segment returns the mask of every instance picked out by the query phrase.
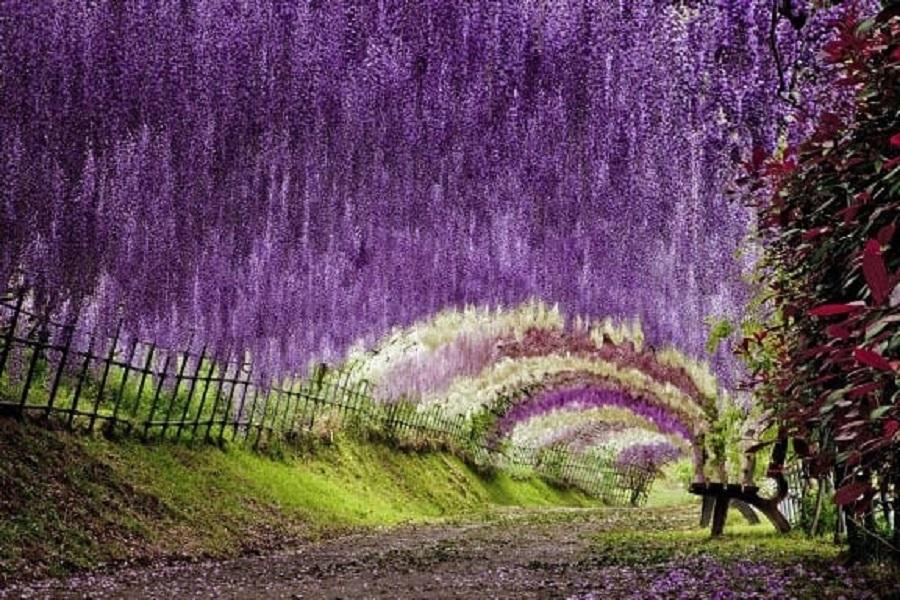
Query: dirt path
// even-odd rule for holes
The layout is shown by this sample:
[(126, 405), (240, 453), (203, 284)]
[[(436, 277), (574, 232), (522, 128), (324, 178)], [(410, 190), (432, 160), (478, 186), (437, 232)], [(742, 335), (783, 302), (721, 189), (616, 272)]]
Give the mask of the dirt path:
[[(724, 566), (712, 559), (621, 565), (597, 555), (591, 548), (591, 537), (642, 525), (642, 515), (628, 510), (570, 510), (566, 511), (520, 512), (501, 515), (488, 522), (404, 527), (387, 531), (352, 535), (320, 543), (305, 545), (290, 552), (228, 560), (129, 568), (40, 583), (0, 592), (0, 597), (111, 598), (535, 598), (785, 597), (781, 582), (797, 575), (796, 567), (746, 563)], [(680, 528), (695, 519), (693, 511), (671, 509), (654, 513), (654, 519), (664, 518), (667, 527)], [(861, 592), (847, 597), (877, 597)]]

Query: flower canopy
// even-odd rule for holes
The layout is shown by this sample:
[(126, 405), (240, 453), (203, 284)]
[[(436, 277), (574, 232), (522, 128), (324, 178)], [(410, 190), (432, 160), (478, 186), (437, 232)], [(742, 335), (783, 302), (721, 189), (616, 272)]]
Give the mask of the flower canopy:
[[(390, 365), (383, 389), (461, 414), (523, 384), (581, 373), (695, 422), (709, 414), (710, 380), (695, 376), (707, 336), (705, 316), (736, 317), (748, 295), (736, 254), (751, 226), (752, 214), (722, 193), (753, 146), (773, 150), (791, 107), (780, 92), (797, 58), (810, 57), (830, 10), (818, 10), (799, 34), (787, 20), (773, 20), (769, 1), (558, 0), (553, 2), (289, 0), (161, 0), (153, 3), (70, 0), (28, 0), (0, 4), (0, 284), (28, 286), (37, 309), (102, 326), (120, 322), (126, 334), (171, 347), (191, 339), (214, 353), (250, 356), (261, 375), (296, 373), (314, 360), (338, 360), (356, 343), (371, 349), (390, 331), (465, 306), (491, 316), (545, 303), (593, 324), (603, 316), (641, 324), (639, 334), (610, 354), (602, 333), (592, 348), (552, 327), (555, 308), (532, 313), (530, 325), (501, 322), (460, 335), (428, 357)], [(734, 361), (723, 349), (712, 360), (715, 373), (727, 384), (734, 376)], [(529, 328), (546, 336), (514, 350), (495, 343), (504, 336), (519, 345)]]
[[(34, 0), (4, 3), (0, 11), (0, 144), (5, 150), (0, 161), (0, 280), (9, 282), (20, 269), (39, 292), (39, 302), (112, 321), (120, 314), (131, 331), (162, 341), (184, 339), (192, 327), (210, 343), (246, 349), (275, 369), (295, 369), (314, 357), (336, 357), (356, 339), (374, 340), (394, 325), (406, 325), (448, 307), (514, 305), (531, 297), (560, 304), (570, 315), (640, 317), (649, 344), (672, 344), (695, 356), (703, 351), (706, 315), (735, 315), (746, 296), (734, 256), (751, 216), (721, 194), (737, 162), (753, 144), (773, 148), (783, 106), (777, 95), (777, 72), (769, 46), (769, 1), (688, 3), (652, 0), (527, 2), (425, 0), (421, 2), (170, 0), (136, 3)], [(800, 52), (800, 41), (786, 21), (777, 30), (784, 55)]]

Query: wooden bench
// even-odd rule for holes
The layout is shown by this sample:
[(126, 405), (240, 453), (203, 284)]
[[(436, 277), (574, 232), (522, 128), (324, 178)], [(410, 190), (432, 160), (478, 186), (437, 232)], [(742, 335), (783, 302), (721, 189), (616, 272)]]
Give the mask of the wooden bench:
[(752, 523), (759, 522), (752, 509), (757, 510), (767, 517), (780, 533), (787, 533), (792, 527), (780, 510), (778, 505), (788, 496), (789, 488), (783, 470), (787, 447), (787, 440), (779, 440), (773, 448), (772, 457), (766, 475), (775, 481), (777, 488), (776, 494), (771, 499), (759, 496), (759, 487), (754, 485), (731, 484), (720, 482), (697, 482), (690, 485), (689, 492), (703, 497), (700, 523), (702, 527), (708, 526), (711, 519), (711, 531), (713, 536), (720, 536), (723, 532), (729, 507), (733, 504)]

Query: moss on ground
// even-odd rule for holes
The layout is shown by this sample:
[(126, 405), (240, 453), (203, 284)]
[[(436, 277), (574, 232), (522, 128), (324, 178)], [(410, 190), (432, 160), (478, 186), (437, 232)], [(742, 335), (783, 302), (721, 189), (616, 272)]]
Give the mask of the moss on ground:
[(555, 489), (539, 479), (514, 480), (505, 474), (484, 476), (449, 454), (402, 452), (387, 446), (347, 439), (303, 453), (286, 451), (277, 459), (237, 447), (224, 448), (168, 444), (148, 445), (129, 440), (111, 441), (98, 437), (74, 435), (0, 418), (0, 582), (61, 574), (111, 561), (148, 560), (163, 557), (222, 557), (277, 548), (296, 540), (314, 538), (346, 529), (438, 520), (488, 512), (502, 506), (591, 506), (594, 502), (576, 491)]

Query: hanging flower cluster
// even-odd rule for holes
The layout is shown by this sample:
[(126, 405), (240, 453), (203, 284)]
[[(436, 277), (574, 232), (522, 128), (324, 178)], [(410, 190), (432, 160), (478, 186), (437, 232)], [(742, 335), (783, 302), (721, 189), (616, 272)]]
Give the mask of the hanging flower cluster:
[(632, 445), (622, 450), (616, 457), (616, 466), (621, 467), (636, 466), (655, 471), (664, 465), (677, 459), (682, 455), (681, 450), (667, 442), (652, 442)]
[(614, 364), (602, 361), (561, 355), (546, 356), (501, 360), (476, 378), (464, 377), (457, 378), (446, 392), (423, 398), (422, 407), (438, 406), (449, 415), (464, 414), (469, 415), (496, 404), (509, 393), (531, 386), (539, 386), (546, 380), (573, 373), (583, 377), (607, 381), (607, 387), (624, 390), (637, 397), (653, 398), (655, 404), (683, 416), (684, 422), (693, 423), (700, 427), (709, 417), (707, 411), (682, 392), (670, 384), (662, 383), (635, 369), (622, 369)]
[(563, 448), (571, 452), (613, 455), (634, 444), (665, 443), (678, 448), (681, 453), (686, 453), (691, 445), (679, 435), (661, 433), (654, 423), (624, 408), (604, 407), (600, 408), (565, 408), (534, 416), (515, 425), (507, 439), (513, 447), (539, 449), (548, 448)]
[(497, 429), (500, 434), (506, 434), (515, 428), (517, 424), (551, 412), (563, 410), (575, 410), (584, 411), (591, 408), (608, 407), (623, 408), (634, 415), (652, 424), (652, 428), (662, 433), (677, 435), (688, 441), (693, 439), (692, 430), (693, 424), (679, 419), (664, 407), (655, 405), (644, 399), (634, 397), (622, 391), (610, 389), (599, 389), (594, 386), (557, 389), (538, 394), (515, 406), (498, 421)]
[(537, 415), (519, 422), (509, 431), (507, 439), (513, 446), (534, 448), (538, 449), (559, 444), (566, 444), (585, 433), (616, 432), (629, 428), (634, 429), (639, 428), (649, 432), (656, 431), (654, 423), (626, 409), (615, 407), (604, 406), (592, 408), (577, 407), (573, 408), (564, 408)]
[[(143, 3), (32, 0), (0, 3), (0, 284), (27, 283), (40, 309), (99, 322), (123, 321), (125, 332), (166, 345), (183, 342), (190, 332), (218, 353), (249, 351), (261, 371), (293, 371), (315, 358), (334, 359), (358, 339), (370, 344), (381, 334), (452, 306), (510, 306), (531, 298), (560, 303), (570, 314), (639, 317), (649, 345), (671, 344), (696, 357), (704, 350), (704, 315), (737, 316), (747, 295), (734, 254), (753, 217), (721, 194), (746, 147), (774, 148), (779, 120), (788, 110), (777, 94), (779, 74), (770, 47), (771, 2), (662, 3), (657, 0), (522, 2), (425, 0), (420, 2), (165, 0)], [(779, 21), (774, 39), (786, 66), (809, 45), (786, 21)], [(732, 366), (723, 350), (714, 365), (726, 377)], [(828, 11), (812, 14), (809, 31)]]
[(461, 310), (445, 310), (430, 318), (395, 331), (377, 344), (373, 350), (358, 347), (351, 350), (348, 359), (362, 365), (354, 374), (354, 378), (367, 380), (377, 386), (376, 391), (380, 400), (390, 401), (402, 398), (408, 401), (418, 401), (424, 393), (435, 393), (447, 389), (454, 379), (461, 376), (475, 376), (502, 356), (499, 346), (500, 340), (520, 338), (527, 331), (534, 328), (554, 330), (565, 328), (566, 318), (557, 308), (551, 308), (540, 302), (527, 302), (514, 307), (491, 310), (471, 307)]

